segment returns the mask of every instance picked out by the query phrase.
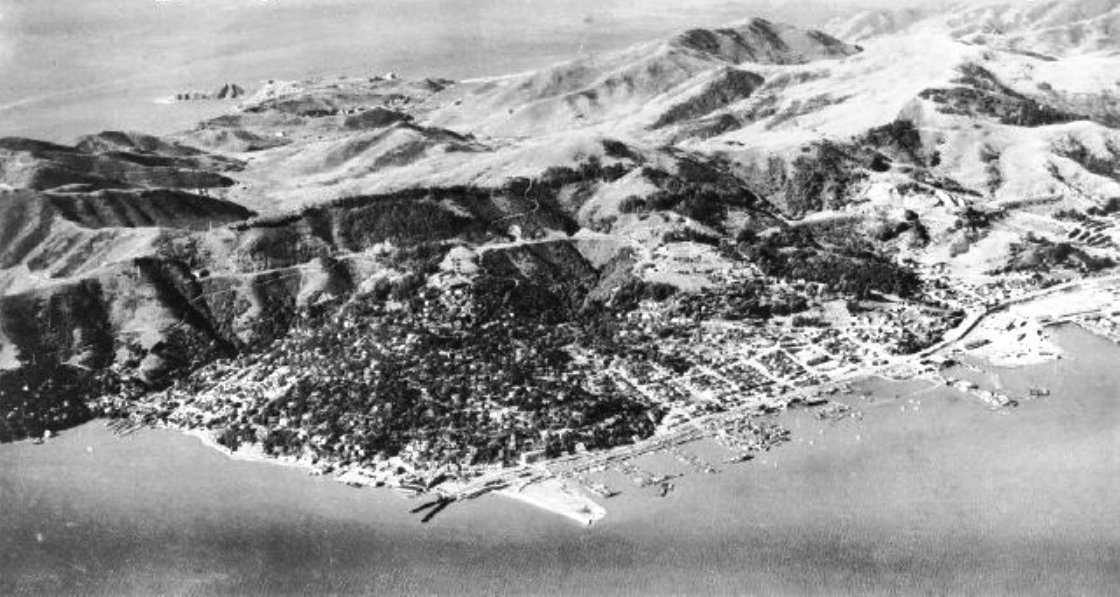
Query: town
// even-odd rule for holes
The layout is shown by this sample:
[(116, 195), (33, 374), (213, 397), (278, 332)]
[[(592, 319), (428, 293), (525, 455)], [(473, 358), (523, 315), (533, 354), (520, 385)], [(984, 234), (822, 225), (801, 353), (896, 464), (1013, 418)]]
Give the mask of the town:
[[(708, 268), (712, 283), (698, 291), (638, 300), (622, 309), (600, 304), (568, 319), (549, 312), (530, 314), (479, 309), (493, 299), (490, 286), (458, 279), (422, 285), (412, 293), (379, 292), (349, 300), (337, 310), (308, 315), (285, 336), (262, 349), (212, 363), (161, 392), (144, 396), (108, 394), (94, 407), (98, 414), (120, 417), (134, 425), (162, 425), (198, 433), (230, 453), (290, 461), (355, 485), (386, 485), (456, 500), (551, 479), (572, 480), (592, 495), (613, 495), (616, 491), (586, 480), (587, 473), (610, 467), (628, 473), (641, 486), (672, 483), (634, 468), (633, 458), (644, 453), (669, 451), (701, 471), (715, 468), (678, 451), (681, 445), (702, 437), (716, 438), (736, 454), (729, 461), (744, 461), (788, 439), (788, 433), (767, 421), (767, 415), (800, 405), (823, 409), (821, 417), (845, 411), (827, 397), (871, 373), (947, 381), (937, 373), (942, 362), (921, 355), (996, 307), (1053, 287), (1056, 282), (1040, 276), (1002, 277), (988, 285), (949, 284), (938, 267), (923, 270), (925, 294), (906, 299), (875, 293), (862, 301), (817, 282), (769, 277), (747, 261), (733, 261), (730, 267)], [(761, 318), (748, 315), (759, 304), (801, 304), (798, 308)], [(977, 396), (1001, 408), (1013, 405), (1007, 397)], [(974, 340), (956, 351), (979, 347)]]

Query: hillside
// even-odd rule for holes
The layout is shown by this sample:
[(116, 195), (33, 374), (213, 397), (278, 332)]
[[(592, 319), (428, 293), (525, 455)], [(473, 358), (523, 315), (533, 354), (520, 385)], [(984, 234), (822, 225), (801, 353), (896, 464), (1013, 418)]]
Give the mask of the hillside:
[(573, 62), (531, 74), (456, 86), (445, 94), (453, 105), (434, 111), (433, 120), (443, 126), (471, 126), (472, 130), (495, 136), (538, 134), (620, 120), (628, 120), (660, 97), (670, 97), (693, 85), (698, 77), (710, 77), (722, 67), (745, 65), (778, 65), (801, 64), (846, 57), (856, 53), (856, 49), (819, 32), (805, 31), (759, 19), (754, 19), (723, 29), (692, 29), (666, 42), (640, 46), (624, 51)]
[(271, 81), (242, 96), (230, 87), (230, 111), (166, 138), (122, 131), (90, 135), (71, 146), (14, 138), (0, 139), (0, 373), (2, 380), (64, 380), (0, 396), (7, 417), (0, 438), (39, 433), (98, 414), (204, 430), (232, 448), (251, 443), (266, 452), (371, 468), (397, 457), (427, 484), (538, 454), (553, 456), (632, 443), (693, 417), (743, 408), (773, 410), (790, 405), (789, 391), (916, 355), (990, 300), (1115, 268), (1120, 202), (1120, 106), (1115, 99), (1118, 47), (1110, 35), (1118, 2), (1081, 0), (857, 15), (817, 32), (757, 19), (701, 29), (520, 74), (462, 81), (374, 76)]
[(1115, 51), (1114, 28), (1120, 20), (1120, 4), (1112, 0), (1075, 0), (1022, 3), (994, 0), (952, 3), (940, 8), (864, 11), (851, 16), (834, 19), (823, 28), (837, 38), (853, 44), (898, 33), (944, 35), (962, 42), (1044, 58), (1102, 51)]

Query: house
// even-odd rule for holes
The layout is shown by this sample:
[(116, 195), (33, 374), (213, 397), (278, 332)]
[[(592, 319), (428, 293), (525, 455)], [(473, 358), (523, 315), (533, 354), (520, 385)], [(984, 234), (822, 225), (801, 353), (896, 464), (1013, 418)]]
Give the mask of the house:
[(528, 465), (537, 463), (545, 458), (545, 450), (534, 450), (521, 453), (520, 456), (519, 461), (521, 465)]

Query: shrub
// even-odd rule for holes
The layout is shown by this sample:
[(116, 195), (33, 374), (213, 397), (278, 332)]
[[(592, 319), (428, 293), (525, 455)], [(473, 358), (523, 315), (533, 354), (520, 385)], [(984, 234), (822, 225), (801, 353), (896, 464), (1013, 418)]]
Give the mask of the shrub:
[(631, 195), (622, 200), (619, 205), (619, 212), (625, 214), (631, 214), (647, 211), (647, 205), (645, 200), (637, 196)]

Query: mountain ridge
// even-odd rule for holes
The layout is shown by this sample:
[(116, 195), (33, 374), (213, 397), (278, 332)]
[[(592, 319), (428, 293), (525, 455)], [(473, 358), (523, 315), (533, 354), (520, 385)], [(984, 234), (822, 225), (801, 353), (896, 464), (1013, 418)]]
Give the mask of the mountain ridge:
[[(204, 426), (232, 445), (259, 443), (272, 453), (299, 450), (299, 437), (331, 437), (311, 451), (368, 464), (382, 450), (435, 451), (458, 467), (510, 461), (520, 454), (611, 447), (648, 437), (669, 414), (722, 408), (717, 399), (657, 401), (620, 370), (676, 370), (699, 385), (711, 383), (694, 364), (664, 355), (659, 345), (704, 336), (708, 320), (767, 336), (820, 329), (880, 329), (867, 343), (886, 355), (913, 354), (937, 343), (971, 303), (952, 289), (997, 286), (1011, 277), (1041, 284), (1049, 271), (1075, 276), (1112, 267), (1119, 232), (1108, 219), (1120, 206), (1120, 110), (1108, 98), (1109, 67), (1120, 61), (1092, 37), (1064, 35), (1080, 24), (1108, 23), (1114, 3), (1100, 2), (1095, 15), (985, 7), (978, 13), (1016, 25), (998, 33), (954, 25), (954, 15), (861, 16), (842, 25), (861, 44), (756, 18), (507, 77), (464, 81), (369, 76), (267, 82), (228, 113), (166, 138), (119, 131), (87, 136), (73, 146), (0, 138), (0, 225), (0, 351), (6, 368), (62, 369), (88, 382), (87, 412)], [(458, 418), (467, 396), (518, 413), (496, 441), (471, 432)], [(13, 435), (72, 424), (73, 416), (44, 421), (30, 416)], [(355, 439), (329, 422), (347, 417), (370, 434)], [(215, 411), (195, 412), (195, 395), (216, 399)], [(229, 411), (227, 386), (248, 402)], [(1070, 65), (1090, 66), (1091, 76), (1070, 74)], [(44, 404), (58, 405), (61, 395), (39, 395)], [(506, 420), (496, 411), (479, 429)], [(439, 459), (415, 456), (421, 470)]]

